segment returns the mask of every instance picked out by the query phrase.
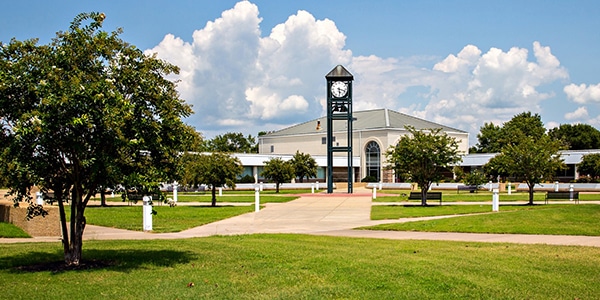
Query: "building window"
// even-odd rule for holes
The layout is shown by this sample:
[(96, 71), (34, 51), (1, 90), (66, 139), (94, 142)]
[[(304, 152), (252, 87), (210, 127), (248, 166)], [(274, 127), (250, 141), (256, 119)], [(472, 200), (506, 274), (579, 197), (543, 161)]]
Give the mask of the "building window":
[(322, 137), (322, 141), (321, 139), (322, 143), (322, 144), (326, 144), (327, 140), (326, 137)]
[(270, 148), (270, 152), (273, 153), (274, 151), (274, 145), (271, 145)]
[(367, 144), (365, 148), (366, 168), (366, 176), (370, 176), (375, 177), (377, 181), (381, 181), (381, 154), (380, 147), (376, 141), (372, 141)]

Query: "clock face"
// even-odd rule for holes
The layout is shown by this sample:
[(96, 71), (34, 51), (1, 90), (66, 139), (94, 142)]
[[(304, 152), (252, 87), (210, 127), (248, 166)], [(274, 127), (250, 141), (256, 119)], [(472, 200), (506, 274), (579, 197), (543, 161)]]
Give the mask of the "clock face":
[(346, 82), (338, 81), (336, 81), (332, 83), (331, 88), (331, 92), (333, 96), (338, 98), (342, 97), (346, 95), (348, 91), (348, 86)]

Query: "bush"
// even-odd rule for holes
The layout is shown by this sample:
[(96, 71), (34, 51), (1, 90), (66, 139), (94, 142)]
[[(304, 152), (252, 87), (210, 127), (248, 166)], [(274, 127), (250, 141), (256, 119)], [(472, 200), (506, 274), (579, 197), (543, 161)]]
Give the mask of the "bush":
[(365, 177), (360, 181), (363, 182), (377, 182), (379, 181), (375, 178), (377, 177), (371, 176), (367, 176)]

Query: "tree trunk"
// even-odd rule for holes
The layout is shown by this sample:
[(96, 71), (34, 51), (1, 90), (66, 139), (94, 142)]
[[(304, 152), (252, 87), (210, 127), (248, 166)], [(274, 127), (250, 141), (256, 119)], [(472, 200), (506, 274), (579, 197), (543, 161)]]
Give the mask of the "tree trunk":
[(533, 198), (534, 200), (534, 188), (535, 184), (528, 184), (529, 192), (529, 201), (528, 205), (534, 205)]
[(423, 206), (427, 206), (427, 193), (429, 189), (430, 185), (430, 182), (429, 184), (425, 184), (421, 185), (421, 205)]
[(280, 183), (278, 182), (276, 182), (276, 193), (279, 193), (279, 187)]
[(82, 239), (86, 224), (86, 220), (84, 215), (85, 205), (83, 202), (83, 196), (80, 190), (78, 190), (74, 185), (71, 200), (71, 209), (70, 232), (68, 240), (63, 237), (64, 255), (65, 264), (69, 266), (73, 265), (77, 266), (81, 263), (82, 253)]
[(212, 185), (212, 191), (211, 189), (212, 194), (211, 205), (212, 207), (216, 207), (216, 186), (214, 185)]
[(299, 178), (299, 182), (302, 183), (303, 183), (303, 176), (300, 176)]
[(101, 206), (103, 207), (107, 207), (106, 200), (106, 196), (104, 188), (102, 188), (100, 193), (101, 197)]

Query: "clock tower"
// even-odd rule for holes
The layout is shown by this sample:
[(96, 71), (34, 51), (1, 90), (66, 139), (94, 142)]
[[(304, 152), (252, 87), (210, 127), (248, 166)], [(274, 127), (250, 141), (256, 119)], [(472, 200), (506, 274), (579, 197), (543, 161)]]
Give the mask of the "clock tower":
[[(348, 159), (348, 193), (353, 193), (353, 176), (352, 153), (352, 124), (353, 120), (352, 111), (352, 87), (353, 75), (341, 65), (338, 65), (325, 76), (327, 83), (327, 193), (333, 193), (333, 152), (346, 152)], [(334, 124), (338, 126), (343, 124), (347, 129), (347, 145), (340, 145), (336, 142), (334, 146)]]

